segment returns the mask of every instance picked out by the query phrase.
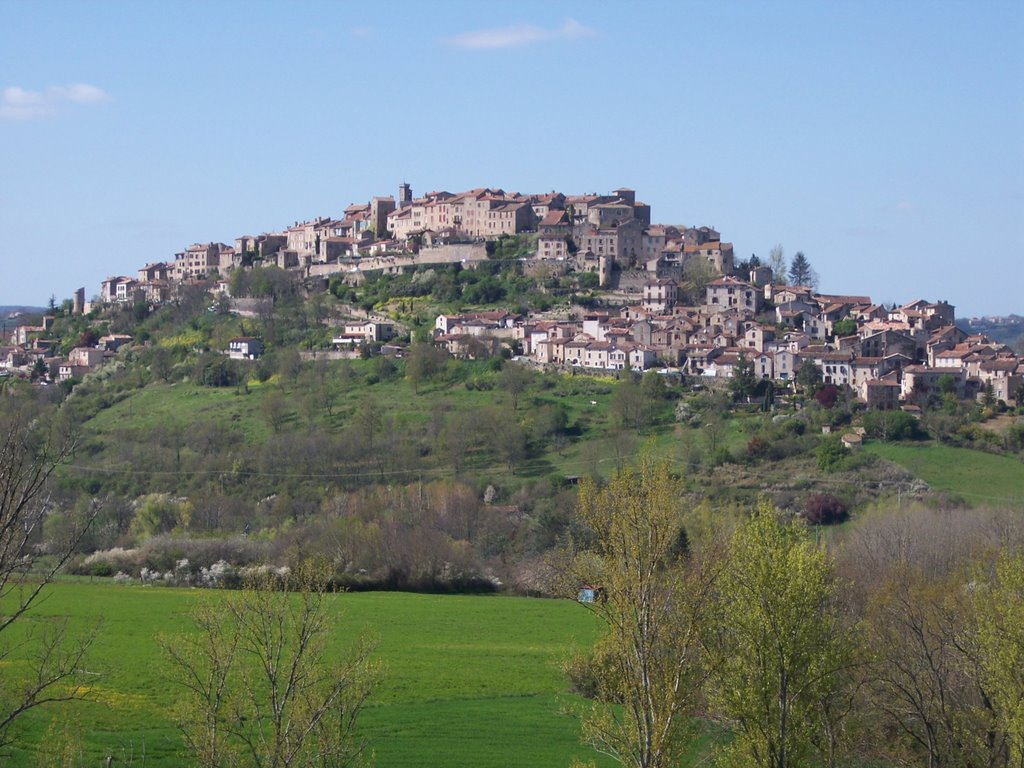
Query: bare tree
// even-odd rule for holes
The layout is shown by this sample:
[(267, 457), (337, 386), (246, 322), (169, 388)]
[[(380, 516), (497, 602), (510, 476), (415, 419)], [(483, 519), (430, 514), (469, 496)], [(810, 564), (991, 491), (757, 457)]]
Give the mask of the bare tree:
[(524, 367), (514, 363), (506, 363), (499, 377), (499, 384), (510, 395), (513, 411), (517, 410), (520, 397), (529, 385), (532, 377), (529, 371)]
[(328, 609), (328, 571), (306, 562), (293, 572), (279, 573), (263, 568), (248, 577), (241, 591), (210, 596), (192, 613), (197, 632), (160, 641), (178, 682), (185, 690), (178, 721), (188, 750), (203, 768), (232, 765), (239, 761), (260, 768), (286, 768), (290, 766), (348, 766), (363, 764), (364, 744), (355, 734), (355, 723), (378, 673), (369, 658), (373, 645), (361, 637), (337, 663), (327, 661), (332, 618)]
[(185, 641), (161, 639), (161, 646), (174, 665), (179, 683), (185, 688), (188, 694), (176, 707), (175, 713), (186, 747), (199, 765), (208, 768), (230, 764), (232, 746), (229, 740), (230, 731), (226, 723), (230, 715), (232, 700), (228, 685), (238, 649), (239, 635), (234, 626), (226, 620), (218, 601), (204, 600), (193, 609), (192, 619), (199, 634)]
[(275, 433), (279, 432), (289, 417), (288, 405), (285, 397), (280, 388), (275, 388), (268, 391), (264, 397), (261, 406), (262, 412), (264, 417)]
[(1024, 533), (1016, 514), (982, 510), (940, 510), (912, 507), (864, 518), (839, 550), (842, 577), (857, 586), (845, 597), (851, 614), (858, 617), (871, 652), (869, 665), (864, 668), (865, 718), (869, 728), (863, 739), (865, 757), (889, 764), (943, 766), (994, 766), (1021, 765), (1021, 761), (1007, 762), (1013, 739), (1002, 725), (996, 692), (1005, 679), (994, 679), (985, 673), (984, 632), (979, 636), (978, 608), (988, 597), (988, 561), (998, 548), (1019, 549)]
[(4, 404), (9, 410), (0, 419), (0, 603), (4, 609), (0, 616), (0, 746), (11, 743), (11, 727), (23, 713), (45, 704), (84, 698), (86, 691), (82, 662), (95, 635), (96, 627), (76, 638), (69, 634), (66, 621), (56, 623), (43, 630), (28, 629), (15, 644), (8, 643), (9, 631), (29, 614), (56, 573), (67, 563), (95, 518), (97, 510), (92, 505), (75, 524), (62, 529), (58, 539), (48, 543), (45, 559), (41, 559), (40, 535), (48, 507), (46, 489), (52, 473), (69, 456), (75, 445), (74, 434), (61, 423), (49, 422), (17, 406), (13, 400)]
[(781, 244), (777, 244), (770, 249), (768, 264), (772, 270), (772, 279), (775, 284), (786, 284), (788, 268), (783, 248)]

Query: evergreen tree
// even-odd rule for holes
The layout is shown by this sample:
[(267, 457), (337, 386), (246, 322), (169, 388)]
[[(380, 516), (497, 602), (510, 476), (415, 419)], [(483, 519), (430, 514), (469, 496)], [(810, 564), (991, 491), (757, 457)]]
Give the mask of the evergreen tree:
[(735, 400), (741, 400), (754, 395), (759, 382), (756, 375), (754, 363), (744, 354), (740, 354), (738, 362), (734, 365), (732, 376), (729, 381), (729, 388)]
[(802, 251), (798, 251), (795, 255), (789, 267), (789, 277), (793, 284), (803, 286), (816, 287), (817, 279), (816, 275), (809, 261)]

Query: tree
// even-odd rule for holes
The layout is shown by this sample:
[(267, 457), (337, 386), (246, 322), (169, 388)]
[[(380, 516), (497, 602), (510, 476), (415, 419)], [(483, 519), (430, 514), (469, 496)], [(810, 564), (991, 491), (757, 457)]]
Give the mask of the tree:
[(793, 284), (815, 288), (817, 287), (817, 277), (806, 256), (799, 250), (795, 255), (789, 267), (789, 277)]
[(753, 253), (750, 258), (739, 262), (736, 266), (736, 272), (746, 276), (753, 270), (761, 266), (760, 259)]
[(286, 422), (290, 415), (286, 399), (281, 389), (276, 387), (266, 392), (261, 404), (261, 408), (262, 414), (275, 433), (279, 432)]
[(610, 406), (611, 411), (615, 416), (620, 426), (640, 430), (647, 424), (646, 416), (649, 410), (640, 386), (630, 375), (618, 384), (615, 389)]
[(844, 522), (848, 517), (848, 511), (844, 502), (836, 496), (830, 494), (816, 493), (808, 497), (804, 504), (803, 517), (809, 523), (815, 525), (830, 525)]
[(443, 429), (438, 434), (441, 449), (456, 476), (460, 475), (464, 466), (471, 443), (475, 422), (471, 413), (463, 411), (454, 411), (445, 417)]
[(398, 369), (394, 362), (390, 357), (383, 355), (379, 355), (374, 358), (373, 367), (373, 374), (381, 381), (389, 381), (396, 376)]
[(841, 468), (845, 459), (850, 453), (837, 435), (826, 435), (820, 442), (816, 451), (817, 464), (819, 469), (826, 472), (830, 472)]
[(747, 358), (745, 354), (741, 353), (737, 362), (733, 368), (732, 376), (729, 380), (729, 389), (735, 400), (739, 401), (747, 399), (754, 394), (758, 384), (753, 361)]
[(408, 378), (412, 381), (415, 393), (418, 394), (420, 384), (435, 375), (440, 369), (447, 357), (446, 353), (429, 342), (421, 342), (417, 341), (410, 345), (406, 359), (405, 373)]
[(663, 377), (653, 370), (649, 370), (638, 379), (636, 374), (630, 373), (617, 385), (610, 406), (611, 410), (621, 427), (641, 430), (656, 422), (660, 407), (665, 399), (667, 392)]
[(702, 434), (705, 445), (705, 450), (710, 466), (718, 463), (723, 453), (728, 454), (728, 450), (723, 444), (726, 438), (728, 430), (728, 425), (723, 414), (717, 410), (709, 410), (705, 415), (705, 422), (702, 426)]
[[(37, 545), (47, 513), (47, 485), (54, 471), (71, 455), (76, 443), (74, 434), (62, 424), (48, 422), (9, 396), (0, 412), (0, 603), (4, 608), (0, 621), (0, 741), (0, 747), (12, 742), (11, 728), (27, 711), (46, 704), (84, 698), (88, 690), (82, 664), (95, 634), (95, 628), (77, 638), (68, 634), (66, 622), (57, 622), (43, 628), (21, 630), (45, 588), (69, 560), (96, 518), (96, 507), (90, 505), (81, 518), (61, 530), (48, 546), (50, 557), (44, 562), (37, 561)], [(16, 671), (23, 665), (13, 663), (12, 652), (31, 649), (24, 676)], [(21, 637), (17, 645), (7, 643), (11, 630), (17, 630)], [(31, 581), (22, 577), (31, 572)]]
[(994, 709), (999, 729), (1006, 735), (1009, 748), (1009, 765), (1024, 765), (1024, 556), (1003, 551), (999, 556), (988, 584), (973, 592), (977, 618), (977, 636), (982, 684)]
[(647, 371), (642, 375), (640, 383), (641, 393), (648, 405), (650, 411), (655, 411), (659, 403), (665, 399), (667, 394), (667, 390), (664, 377), (656, 371), (652, 369)]
[[(900, 763), (937, 766), (1008, 765), (994, 759), (1003, 749), (990, 708), (983, 703), (991, 700), (976, 673), (978, 665), (973, 650), (962, 573), (926, 574), (920, 563), (892, 568), (888, 578), (869, 591), (865, 620), (868, 646), (874, 650), (866, 686), (869, 710), (893, 736), (877, 746), (870, 756)], [(899, 544), (906, 546), (909, 540), (905, 537)]]
[(713, 264), (706, 259), (698, 258), (687, 261), (683, 268), (683, 278), (685, 282), (683, 289), (683, 297), (689, 304), (703, 304), (706, 298), (705, 294), (707, 285), (719, 276)]
[(833, 334), (836, 338), (856, 335), (858, 328), (857, 321), (853, 318), (844, 318), (833, 323)]
[[(1024, 539), (1018, 515), (981, 509), (968, 516), (952, 509), (936, 509), (913, 505), (883, 515), (862, 517), (838, 551), (843, 577), (857, 584), (846, 596), (865, 633), (865, 647), (871, 650), (862, 678), (866, 697), (864, 714), (868, 728), (864, 746), (864, 764), (1005, 768), (1022, 762), (1008, 762), (1009, 748), (997, 688), (985, 673), (983, 627), (988, 601), (1000, 612), (1021, 614), (1018, 594), (1000, 591), (999, 565), (993, 566), (992, 547), (994, 540), (1011, 547)], [(1019, 669), (1004, 682), (1021, 681)]]
[(823, 409), (830, 410), (834, 408), (840, 396), (840, 390), (833, 384), (829, 383), (822, 386), (814, 393), (814, 398)]
[(955, 395), (957, 390), (957, 380), (952, 374), (947, 373), (940, 375), (936, 381), (936, 390), (943, 395), (951, 394)]
[(589, 479), (581, 483), (578, 500), (579, 518), (593, 533), (593, 547), (578, 556), (575, 574), (579, 582), (599, 586), (603, 598), (589, 605), (604, 622), (605, 632), (591, 661), (598, 673), (595, 683), (596, 701), (583, 720), (583, 739), (595, 749), (616, 759), (621, 765), (645, 768), (678, 765), (694, 723), (689, 716), (706, 674), (698, 662), (700, 633), (714, 572), (686, 561), (680, 546), (682, 528), (681, 485), (671, 476), (668, 465), (644, 456), (635, 467), (618, 472), (603, 489)]
[(886, 441), (912, 439), (917, 433), (918, 426), (916, 418), (907, 412), (898, 410), (870, 410), (863, 415), (862, 423), (867, 435)]
[(262, 568), (249, 575), (241, 591), (206, 595), (191, 613), (196, 632), (160, 640), (184, 696), (176, 713), (186, 747), (197, 764), (207, 768), (242, 764), (280, 768), (291, 766), (348, 766), (361, 764), (365, 744), (356, 736), (355, 723), (377, 676), (377, 667), (369, 659), (373, 645), (361, 638), (337, 662), (329, 661), (327, 652), (333, 620), (329, 610), (329, 571), (307, 562), (292, 572)]
[(384, 412), (376, 399), (371, 394), (367, 394), (359, 401), (353, 420), (366, 442), (366, 450), (372, 452), (374, 444), (374, 438), (384, 425)]
[(531, 379), (530, 373), (524, 366), (513, 363), (509, 363), (503, 366), (499, 379), (499, 384), (509, 395), (511, 399), (513, 412), (517, 410), (520, 396), (526, 390), (530, 383)]
[(172, 499), (169, 494), (149, 494), (140, 499), (129, 528), (129, 532), (134, 540), (139, 543), (156, 535), (169, 532), (179, 525), (183, 527), (187, 518), (182, 504)]
[(992, 407), (996, 405), (996, 399), (993, 385), (991, 381), (987, 381), (982, 390), (982, 404), (987, 407)]
[(174, 365), (174, 360), (171, 352), (167, 347), (157, 346), (152, 349), (150, 356), (150, 369), (153, 377), (165, 382), (169, 381)]
[(804, 359), (801, 363), (795, 375), (795, 382), (799, 386), (806, 392), (816, 391), (822, 381), (822, 372), (811, 359)]
[(787, 264), (783, 248), (781, 244), (777, 244), (771, 248), (769, 255), (769, 265), (772, 270), (773, 275), (772, 279), (775, 284), (786, 285), (787, 273)]
[(724, 765), (780, 768), (807, 765), (816, 753), (827, 764), (831, 764), (839, 745), (846, 690), (844, 677), (852, 662), (852, 638), (838, 620), (833, 602), (837, 589), (826, 553), (809, 539), (803, 522), (782, 523), (772, 505), (763, 502), (752, 517), (734, 531), (716, 590), (715, 618), (706, 645), (714, 671), (709, 681), (708, 698), (712, 713), (736, 735), (722, 751)]
[(298, 349), (294, 347), (288, 347), (278, 351), (275, 357), (276, 368), (282, 379), (286, 381), (291, 385), (295, 384), (302, 369), (303, 364)]
[(514, 414), (507, 414), (503, 417), (496, 418), (495, 428), (493, 434), (494, 446), (497, 453), (504, 461), (509, 471), (514, 474), (516, 466), (526, 458), (528, 453), (527, 436), (521, 425), (515, 419)]
[(30, 376), (32, 381), (43, 379), (45, 380), (49, 373), (49, 370), (44, 359), (40, 357), (36, 359), (32, 367)]

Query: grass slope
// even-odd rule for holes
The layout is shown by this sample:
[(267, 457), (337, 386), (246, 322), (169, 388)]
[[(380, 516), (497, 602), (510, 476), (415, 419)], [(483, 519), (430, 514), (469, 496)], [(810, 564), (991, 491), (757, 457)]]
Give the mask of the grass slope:
[[(517, 598), (366, 593), (338, 595), (330, 600), (339, 642), (332, 646), (337, 652), (347, 638), (364, 629), (380, 640), (376, 657), (385, 665), (384, 677), (361, 722), (380, 767), (567, 765), (573, 756), (592, 757), (578, 742), (578, 724), (563, 711), (571, 701), (558, 665), (575, 644), (589, 646), (599, 628), (593, 616), (574, 602)], [(32, 621), (37, 627), (67, 615), (76, 629), (102, 618), (103, 626), (90, 658), (90, 670), (100, 672), (91, 693), (96, 701), (38, 710), (25, 720), (26, 727), (7, 765), (28, 767), (54, 748), (45, 735), (53, 722), (81, 731), (88, 764), (98, 764), (109, 753), (123, 766), (130, 756), (148, 766), (182, 765), (178, 738), (169, 715), (177, 690), (169, 680), (155, 638), (162, 633), (175, 634), (188, 629), (187, 614), (198, 592), (188, 590), (77, 583), (53, 584)]]
[(1024, 500), (1024, 463), (1015, 458), (933, 443), (882, 443), (872, 441), (865, 446), (866, 451), (903, 466), (934, 489), (956, 495), (972, 506), (1019, 504)]

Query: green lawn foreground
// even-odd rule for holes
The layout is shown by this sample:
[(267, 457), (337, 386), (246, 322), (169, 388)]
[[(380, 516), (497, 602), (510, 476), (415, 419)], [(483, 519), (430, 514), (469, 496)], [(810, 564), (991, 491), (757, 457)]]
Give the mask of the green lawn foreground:
[[(399, 593), (362, 593), (331, 596), (331, 610), (337, 614), (335, 651), (357, 632), (367, 630), (379, 640), (376, 657), (384, 666), (384, 676), (360, 722), (380, 768), (428, 766), (567, 766), (574, 755), (588, 759), (596, 756), (578, 743), (578, 724), (564, 709), (579, 700), (569, 694), (558, 665), (574, 646), (589, 646), (598, 635), (598, 620), (583, 607), (571, 601), (489, 596), (442, 596)], [(168, 713), (178, 691), (169, 680), (155, 638), (162, 633), (175, 634), (188, 628), (187, 613), (200, 592), (196, 590), (90, 583), (58, 583), (48, 588), (48, 597), (32, 614), (36, 625), (67, 615), (77, 629), (101, 617), (103, 624), (89, 661), (89, 671), (98, 673), (91, 692), (94, 702), (55, 705), (29, 713), (19, 741), (5, 765), (30, 766), (53, 748), (53, 726), (81, 733), (87, 764), (99, 764), (110, 753), (116, 765), (172, 766), (182, 764), (178, 737)]]
[(1024, 503), (1024, 464), (1017, 458), (933, 443), (885, 443), (872, 441), (865, 445), (864, 450), (900, 465), (928, 484), (931, 488), (958, 496), (971, 506), (1018, 506)]

